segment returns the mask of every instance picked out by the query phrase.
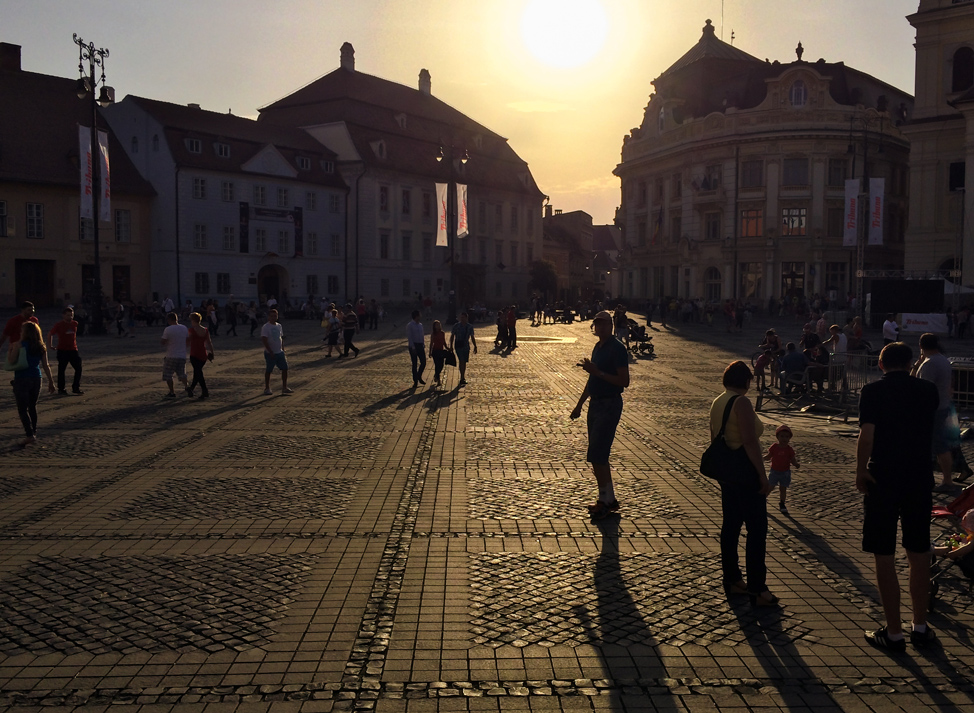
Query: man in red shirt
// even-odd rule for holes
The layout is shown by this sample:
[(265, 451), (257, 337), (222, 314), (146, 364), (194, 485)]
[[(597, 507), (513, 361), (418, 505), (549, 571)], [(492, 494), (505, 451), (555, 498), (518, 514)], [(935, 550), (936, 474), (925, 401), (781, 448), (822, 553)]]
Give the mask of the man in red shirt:
[(69, 363), (73, 367), (74, 373), (72, 392), (79, 395), (84, 393), (80, 387), (82, 371), (82, 362), (78, 351), (77, 336), (78, 322), (74, 320), (74, 309), (69, 306), (62, 311), (62, 320), (56, 323), (49, 332), (51, 347), (56, 349), (58, 364), (57, 386), (59, 395), (67, 395), (65, 384), (66, 368)]
[(39, 325), (38, 319), (34, 316), (34, 304), (28, 301), (20, 303), (21, 312), (8, 320), (0, 338), (0, 351), (9, 338), (11, 343), (19, 343), (21, 338), (21, 332), (22, 326), (27, 320)]
[(517, 321), (517, 309), (516, 305), (512, 305), (507, 312), (508, 344), (508, 349), (512, 350), (517, 348), (516, 323)]

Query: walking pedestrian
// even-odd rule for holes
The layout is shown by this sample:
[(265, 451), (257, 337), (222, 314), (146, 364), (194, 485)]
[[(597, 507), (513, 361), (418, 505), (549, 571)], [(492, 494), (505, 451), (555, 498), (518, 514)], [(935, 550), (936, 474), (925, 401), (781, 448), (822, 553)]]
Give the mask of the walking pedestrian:
[(80, 387), (82, 372), (82, 361), (79, 354), (77, 339), (78, 322), (74, 318), (74, 309), (67, 306), (62, 312), (62, 319), (53, 326), (49, 332), (49, 337), (52, 348), (56, 348), (58, 367), (57, 386), (58, 394), (67, 396), (66, 385), (66, 368), (69, 363), (74, 371), (72, 393), (80, 395), (84, 393)]
[(516, 326), (518, 318), (516, 305), (511, 305), (507, 312), (506, 318), (507, 330), (507, 346), (509, 350), (517, 349), (517, 330)]
[(432, 329), (430, 343), (430, 355), (433, 360), (435, 369), (434, 376), (434, 384), (438, 389), (441, 385), (441, 375), (444, 365), (447, 351), (446, 350), (445, 333), (439, 320), (434, 320), (432, 324)]
[(891, 313), (888, 314), (882, 326), (882, 333), (884, 342), (884, 346), (897, 341), (899, 337), (899, 333), (900, 329), (895, 320), (895, 314)]
[(251, 300), (246, 312), (246, 317), (250, 325), (250, 337), (253, 337), (258, 325), (258, 312), (256, 303)]
[(598, 340), (593, 349), (591, 358), (585, 358), (578, 364), (589, 376), (578, 403), (569, 416), (572, 420), (579, 418), (584, 404), (589, 401), (587, 417), (588, 443), (587, 460), (592, 466), (598, 489), (598, 497), (595, 503), (588, 506), (589, 513), (594, 517), (600, 518), (618, 510), (620, 506), (614, 491), (609, 460), (611, 448), (622, 412), (623, 405), (622, 394), (630, 382), (628, 354), (622, 343), (613, 337), (613, 317), (608, 311), (599, 311), (593, 321), (593, 330)]
[(280, 370), (282, 379), (282, 395), (293, 393), (293, 389), (288, 387), (288, 364), (285, 356), (283, 326), (278, 322), (279, 310), (271, 308), (268, 312), (267, 322), (262, 326), (261, 337), (264, 349), (265, 367), (265, 386), (264, 395), (273, 395), (270, 386), (270, 377), (275, 366)]
[(327, 344), (328, 350), (325, 356), (330, 359), (334, 347), (340, 358), (342, 355), (338, 346), (338, 342), (342, 327), (338, 315), (337, 309), (331, 308), (327, 315), (326, 324), (326, 334), (324, 339)]
[(900, 588), (897, 578), (895, 559), (898, 522), (909, 565), (909, 587), (913, 617), (910, 638), (913, 646), (924, 647), (936, 638), (926, 622), (930, 584), (930, 519), (933, 483), (930, 460), (934, 422), (939, 397), (934, 383), (910, 376), (912, 349), (902, 342), (894, 342), (881, 349), (879, 365), (884, 377), (862, 387), (859, 404), (859, 433), (857, 450), (856, 487), (863, 495), (863, 550), (874, 555), (876, 580), (886, 621), (878, 630), (865, 632), (865, 638), (874, 647), (903, 653), (906, 644), (900, 617)]
[(356, 357), (361, 349), (354, 346), (353, 339), (358, 327), (359, 319), (351, 303), (347, 303), (345, 308), (342, 320), (344, 344), (344, 352), (338, 358), (346, 357), (351, 349)]
[(422, 377), (426, 364), (425, 341), (424, 329), (420, 320), (421, 315), (419, 310), (414, 310), (411, 315), (412, 319), (407, 325), (407, 343), (411, 361), (413, 384), (413, 388), (426, 383)]
[(357, 303), (355, 308), (358, 321), (358, 331), (364, 331), (366, 327), (367, 317), (367, 307), (364, 298), (360, 298)]
[(457, 359), (460, 376), (458, 386), (464, 387), (467, 383), (465, 376), (467, 363), (470, 357), (470, 344), (473, 344), (473, 353), (477, 355), (477, 347), (473, 327), (469, 322), (468, 312), (460, 312), (459, 321), (451, 328), (450, 349), (454, 351)]
[(236, 305), (233, 301), (231, 295), (231, 299), (225, 304), (225, 315), (227, 326), (226, 336), (237, 336), (236, 330), (237, 324), (237, 310)]
[(17, 408), (25, 433), (25, 438), (20, 442), (23, 447), (37, 442), (37, 414), (36, 407), (40, 391), (42, 372), (47, 376), (49, 393), (55, 393), (54, 381), (48, 360), (46, 347), (38, 324), (27, 320), (22, 324), (20, 337), (17, 341), (12, 340), (8, 350), (7, 361), (11, 364), (16, 364), (20, 358), (21, 349), (26, 352), (27, 367), (14, 372), (14, 377), (11, 382)]
[(379, 306), (374, 298), (370, 300), (368, 307), (368, 326), (370, 330), (374, 330), (378, 328), (379, 314)]
[(33, 303), (25, 301), (20, 304), (20, 312), (12, 317), (6, 322), (2, 335), (0, 335), (0, 350), (8, 339), (11, 344), (21, 341), (22, 329), (22, 325), (26, 322), (39, 323), (34, 313), (35, 309)]
[(187, 353), (187, 345), (189, 337), (188, 329), (178, 321), (178, 315), (174, 312), (170, 312), (167, 316), (167, 322), (168, 326), (164, 329), (161, 342), (165, 348), (165, 353), (163, 371), (163, 380), (167, 383), (168, 389), (167, 398), (175, 398), (173, 379), (174, 375), (178, 377), (184, 389), (187, 387), (187, 378), (185, 368)]
[(189, 357), (193, 370), (193, 379), (190, 385), (186, 387), (186, 394), (192, 398), (197, 383), (201, 390), (200, 400), (208, 398), (209, 393), (203, 373), (206, 362), (214, 360), (214, 353), (213, 346), (208, 329), (201, 324), (202, 316), (195, 312), (190, 315), (191, 325), (188, 330), (189, 340)]

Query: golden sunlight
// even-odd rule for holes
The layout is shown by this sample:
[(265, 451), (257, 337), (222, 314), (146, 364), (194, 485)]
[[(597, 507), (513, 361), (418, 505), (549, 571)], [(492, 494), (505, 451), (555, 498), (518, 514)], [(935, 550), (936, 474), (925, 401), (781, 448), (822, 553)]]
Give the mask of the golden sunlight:
[(586, 64), (596, 57), (604, 45), (608, 32), (608, 22), (605, 10), (600, 0), (529, 0), (521, 19), (521, 35), (527, 49), (540, 61), (550, 66), (562, 68), (576, 68)]

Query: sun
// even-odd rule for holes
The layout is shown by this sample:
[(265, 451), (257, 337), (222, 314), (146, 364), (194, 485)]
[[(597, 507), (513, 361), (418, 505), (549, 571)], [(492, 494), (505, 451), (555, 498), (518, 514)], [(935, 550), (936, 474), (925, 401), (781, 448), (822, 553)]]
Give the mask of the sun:
[(608, 22), (605, 10), (599, 0), (529, 0), (521, 19), (521, 35), (527, 49), (540, 61), (551, 66), (561, 68), (577, 68), (589, 63), (601, 50), (606, 40), (608, 29)]

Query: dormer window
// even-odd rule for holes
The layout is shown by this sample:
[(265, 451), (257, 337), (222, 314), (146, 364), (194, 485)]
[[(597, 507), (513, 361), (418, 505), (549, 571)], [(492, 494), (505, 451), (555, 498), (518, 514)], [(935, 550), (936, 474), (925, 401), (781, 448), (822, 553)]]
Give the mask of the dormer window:
[(230, 158), (230, 146), (225, 143), (215, 143), (215, 150), (218, 157), (225, 158)]
[(195, 154), (201, 154), (202, 152), (201, 141), (198, 139), (186, 139), (185, 144), (188, 152)]
[(334, 162), (330, 161), (321, 161), (322, 170), (326, 173), (330, 173), (328, 174), (334, 173), (335, 167)]
[(371, 142), (371, 146), (376, 156), (380, 159), (386, 159), (386, 146), (384, 140), (379, 140), (377, 141)]
[(407, 117), (405, 113), (396, 114), (394, 118), (400, 129), (406, 129), (407, 121)]
[(808, 96), (808, 92), (805, 83), (801, 80), (797, 80), (792, 85), (789, 91), (789, 99), (792, 106), (797, 108), (806, 106)]
[(299, 156), (297, 159), (297, 164), (299, 169), (307, 171), (311, 169), (311, 160), (306, 157)]

